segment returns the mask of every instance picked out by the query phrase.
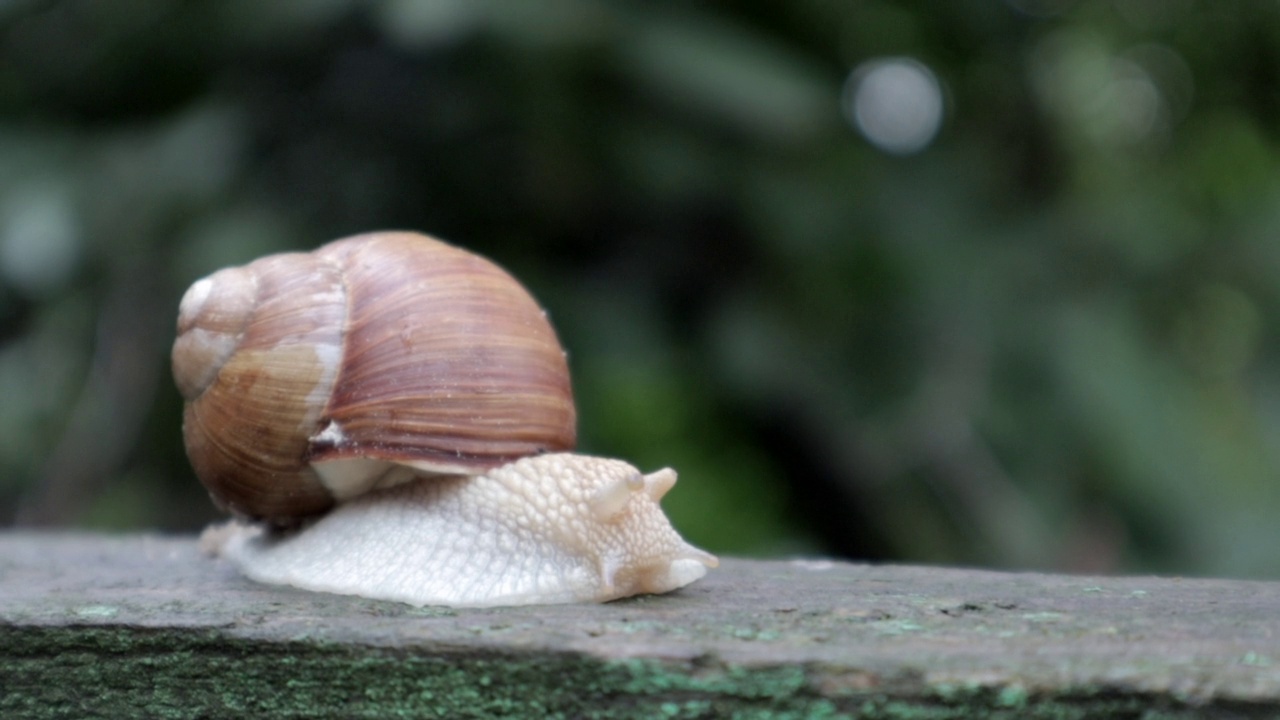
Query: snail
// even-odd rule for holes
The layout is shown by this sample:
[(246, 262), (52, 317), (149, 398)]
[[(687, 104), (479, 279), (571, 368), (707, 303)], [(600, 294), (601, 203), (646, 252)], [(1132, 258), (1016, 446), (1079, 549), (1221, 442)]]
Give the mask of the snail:
[(701, 578), (718, 560), (681, 539), (657, 503), (677, 481), (672, 469), (645, 474), (623, 461), (572, 453), (576, 440), (576, 415), (565, 353), (541, 307), (517, 280), (486, 258), (413, 232), (376, 232), (333, 241), (309, 253), (278, 253), (195, 281), (181, 300), (172, 360), (175, 382), (185, 401), (183, 435), (189, 461), (215, 503), (237, 518), (205, 534), (209, 545), (254, 581), (424, 605), (480, 606), (598, 601), (673, 590)]

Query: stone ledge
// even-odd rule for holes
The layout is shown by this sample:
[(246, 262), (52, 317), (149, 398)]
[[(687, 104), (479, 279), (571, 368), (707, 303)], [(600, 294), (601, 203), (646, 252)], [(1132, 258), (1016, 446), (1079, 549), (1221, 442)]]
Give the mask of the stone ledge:
[(675, 594), (596, 605), (461, 610), (429, 608), (256, 586), (198, 551), (191, 537), (0, 533), (0, 718), (262, 715), (277, 717), (626, 717), (1109, 718), (1280, 717), (1280, 583), (1143, 577), (1104, 578), (824, 562), (727, 560), (703, 580)]

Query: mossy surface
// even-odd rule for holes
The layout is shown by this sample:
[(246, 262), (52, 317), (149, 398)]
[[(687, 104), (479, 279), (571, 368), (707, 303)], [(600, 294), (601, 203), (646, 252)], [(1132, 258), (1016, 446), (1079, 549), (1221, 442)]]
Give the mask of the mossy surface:
[(948, 720), (966, 718), (1140, 718), (1154, 720), (1208, 717), (1274, 717), (1275, 706), (1247, 703), (1188, 704), (1164, 697), (1076, 687), (1058, 695), (1031, 695), (1015, 687), (1002, 688), (869, 690), (825, 698), (818, 691), (821, 669), (792, 666), (744, 668), (709, 662), (667, 662), (641, 659), (603, 660), (572, 653), (416, 652), (411, 650), (308, 642), (273, 643), (229, 637), (219, 631), (92, 626), (7, 628), (0, 626), (0, 717), (33, 719), (146, 716), (160, 718), (229, 717), (315, 718), (523, 718), (860, 718), (892, 720)]
[(198, 552), (191, 538), (0, 534), (0, 718), (227, 717), (872, 718), (890, 720), (972, 718), (1137, 718), (1143, 720), (1280, 717), (1280, 583), (1144, 578), (1093, 578), (817, 562), (726, 561), (707, 578), (677, 593), (600, 605), (473, 609), (426, 608), (255, 585)]

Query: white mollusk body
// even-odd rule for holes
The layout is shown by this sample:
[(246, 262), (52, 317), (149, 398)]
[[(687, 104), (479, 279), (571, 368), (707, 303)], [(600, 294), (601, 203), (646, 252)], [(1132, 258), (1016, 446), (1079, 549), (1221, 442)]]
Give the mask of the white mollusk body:
[(668, 469), (645, 475), (623, 461), (569, 454), (550, 454), (519, 460), (481, 475), (423, 479), (374, 492), (346, 503), (295, 534), (271, 537), (260, 527), (236, 524), (223, 536), (221, 552), (253, 580), (320, 591), (399, 601), (417, 605), (484, 606), (606, 601), (641, 593), (663, 593), (688, 585), (718, 563), (714, 557), (686, 543), (671, 526), (657, 502), (675, 483), (675, 472)]

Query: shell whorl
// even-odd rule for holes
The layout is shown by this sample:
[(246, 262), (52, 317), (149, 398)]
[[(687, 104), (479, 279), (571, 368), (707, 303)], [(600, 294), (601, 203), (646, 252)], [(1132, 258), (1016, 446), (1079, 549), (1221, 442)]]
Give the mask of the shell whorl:
[(356, 236), (325, 245), (315, 251), (268, 256), (242, 267), (220, 271), (194, 284), (182, 300), (173, 357), (175, 379), (185, 399), (184, 437), (194, 469), (218, 502), (239, 515), (284, 522), (325, 511), (338, 497), (419, 474), (477, 473), (527, 455), (573, 448), (576, 421), (564, 352), (539, 306), (518, 282), (496, 265), (471, 253), (415, 233), (388, 232)]
[(184, 400), (194, 400), (211, 384), (218, 371), (234, 351), (252, 314), (257, 291), (255, 276), (243, 268), (228, 268), (196, 282), (184, 294), (179, 307), (178, 333), (173, 350), (173, 365), (176, 384)]

